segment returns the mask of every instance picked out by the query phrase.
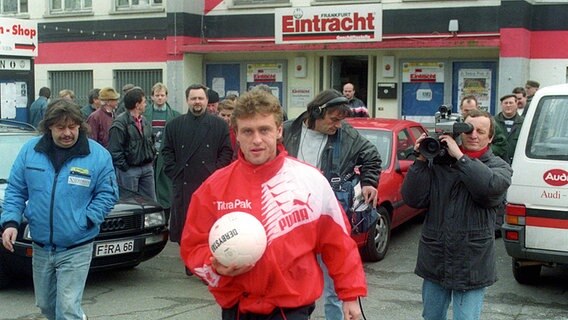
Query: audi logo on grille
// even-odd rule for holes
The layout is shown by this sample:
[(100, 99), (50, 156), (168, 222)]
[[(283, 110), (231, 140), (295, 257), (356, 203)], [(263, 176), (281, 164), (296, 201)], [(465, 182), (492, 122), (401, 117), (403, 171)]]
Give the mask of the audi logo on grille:
[(101, 225), (101, 231), (114, 231), (121, 230), (125, 228), (125, 223), (123, 219), (124, 218), (113, 218), (109, 219), (106, 219)]

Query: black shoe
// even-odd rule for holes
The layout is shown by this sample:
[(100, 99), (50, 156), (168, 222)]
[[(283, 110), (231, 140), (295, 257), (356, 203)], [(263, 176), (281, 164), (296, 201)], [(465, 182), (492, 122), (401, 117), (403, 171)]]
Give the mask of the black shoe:
[(193, 274), (189, 268), (185, 267), (185, 272), (186, 276), (193, 276)]

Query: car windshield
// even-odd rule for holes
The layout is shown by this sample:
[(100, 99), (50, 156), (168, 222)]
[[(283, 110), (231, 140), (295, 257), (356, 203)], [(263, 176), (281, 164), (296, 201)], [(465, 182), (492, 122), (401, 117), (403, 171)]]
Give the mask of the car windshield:
[(390, 131), (379, 130), (357, 129), (361, 135), (370, 141), (377, 149), (380, 155), (382, 162), (381, 166), (383, 170), (384, 169), (389, 167), (391, 159), (392, 141), (392, 132)]
[(24, 134), (4, 134), (0, 135), (0, 150), (2, 150), (2, 154), (0, 157), (0, 182), (5, 183), (9, 176), (12, 165), (16, 158), (22, 146), (29, 140), (35, 136), (28, 133)]

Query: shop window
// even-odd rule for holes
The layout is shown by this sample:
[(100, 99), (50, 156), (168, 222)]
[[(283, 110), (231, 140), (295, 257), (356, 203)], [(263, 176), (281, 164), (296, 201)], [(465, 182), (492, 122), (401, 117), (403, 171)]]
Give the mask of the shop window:
[(68, 89), (72, 90), (75, 94), (75, 102), (81, 106), (88, 104), (88, 97), (89, 91), (93, 89), (93, 74), (92, 70), (79, 70), (77, 71), (50, 71), (49, 74), (50, 84), (49, 86), (52, 92), (52, 98), (56, 98), (61, 90)]
[(75, 13), (92, 12), (92, 0), (50, 0), (50, 14), (69, 13)]
[(3, 15), (10, 15), (27, 14), (28, 12), (28, 0), (0, 0), (0, 14)]
[(162, 8), (163, 6), (163, 0), (115, 0), (116, 2), (116, 10), (135, 9), (147, 9)]
[(236, 6), (241, 6), (260, 5), (264, 5), (285, 4), (289, 4), (291, 0), (233, 0), (233, 5)]
[[(138, 87), (142, 88), (148, 97), (150, 96), (152, 86), (158, 82), (163, 82), (163, 76), (162, 69), (138, 69), (136, 70), (114, 70), (114, 76), (115, 82), (114, 84), (117, 91), (121, 91), (123, 86), (126, 84), (133, 84)], [(123, 94), (119, 92), (121, 95)]]

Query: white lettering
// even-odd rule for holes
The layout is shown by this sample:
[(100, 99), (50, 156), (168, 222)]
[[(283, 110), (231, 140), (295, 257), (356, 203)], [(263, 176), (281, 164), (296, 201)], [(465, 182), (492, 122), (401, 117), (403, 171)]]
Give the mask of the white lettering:
[(566, 173), (560, 174), (553, 174), (552, 172), (548, 172), (548, 173), (545, 178), (545, 180), (558, 181), (564, 181), (562, 182), (568, 181), (568, 176)]
[(217, 208), (217, 210), (223, 210), (244, 209), (251, 209), (252, 211), (252, 204), (250, 200), (243, 200), (237, 199), (235, 200), (230, 202), (220, 201), (216, 201), (215, 204)]

